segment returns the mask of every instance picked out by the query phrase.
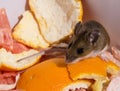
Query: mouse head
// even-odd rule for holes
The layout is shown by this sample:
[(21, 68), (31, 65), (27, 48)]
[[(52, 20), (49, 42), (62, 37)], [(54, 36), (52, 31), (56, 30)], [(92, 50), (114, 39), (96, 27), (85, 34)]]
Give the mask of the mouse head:
[(99, 23), (95, 21), (90, 21), (83, 23), (83, 24), (79, 22), (80, 23), (77, 23), (74, 30), (74, 34), (71, 40), (67, 49), (66, 56), (66, 62), (69, 63), (74, 62), (77, 58), (81, 58), (82, 59), (86, 57), (88, 57), (94, 54), (94, 52), (98, 52), (97, 53), (103, 50), (106, 46), (107, 45), (109, 44), (110, 40), (108, 34), (103, 26)]

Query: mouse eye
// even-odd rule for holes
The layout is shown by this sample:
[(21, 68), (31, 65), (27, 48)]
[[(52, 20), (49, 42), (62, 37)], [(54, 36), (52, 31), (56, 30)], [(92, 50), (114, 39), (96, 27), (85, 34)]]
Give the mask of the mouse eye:
[(77, 51), (78, 54), (82, 54), (84, 51), (84, 49), (82, 48), (78, 48)]

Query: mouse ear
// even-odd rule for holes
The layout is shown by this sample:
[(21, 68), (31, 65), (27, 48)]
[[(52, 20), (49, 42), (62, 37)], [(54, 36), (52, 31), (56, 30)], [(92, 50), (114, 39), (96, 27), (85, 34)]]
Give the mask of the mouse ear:
[(78, 22), (75, 27), (74, 32), (75, 35), (78, 35), (80, 31), (82, 26), (81, 22)]
[(88, 37), (88, 41), (92, 44), (94, 45), (97, 41), (100, 35), (100, 34), (99, 30), (95, 30), (91, 32), (90, 32)]

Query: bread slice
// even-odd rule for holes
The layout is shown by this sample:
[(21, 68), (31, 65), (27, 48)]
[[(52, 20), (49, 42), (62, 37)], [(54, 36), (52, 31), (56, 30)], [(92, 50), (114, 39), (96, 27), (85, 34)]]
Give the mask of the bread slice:
[(33, 12), (36, 18), (39, 25), (39, 26), (41, 33), (45, 39), (45, 40), (51, 44), (52, 44), (59, 41), (60, 40), (73, 33), (72, 32), (72, 31), (76, 23), (80, 20), (82, 20), (82, 13), (83, 15), (81, 0), (29, 0), (29, 3), (31, 11)]
[(36, 49), (41, 48), (45, 48), (49, 46), (49, 45), (50, 44), (45, 41), (40, 33), (38, 26), (38, 25), (35, 20), (31, 12), (29, 11), (25, 11), (23, 14), (23, 16), (19, 23), (16, 25), (12, 34), (14, 39), (17, 40), (17, 41), (22, 43), (28, 46), (34, 48), (38, 48)]

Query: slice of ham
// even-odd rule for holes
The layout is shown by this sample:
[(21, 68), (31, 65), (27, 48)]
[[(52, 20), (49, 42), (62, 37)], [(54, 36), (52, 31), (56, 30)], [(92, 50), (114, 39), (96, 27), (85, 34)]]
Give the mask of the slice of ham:
[(18, 80), (20, 76), (20, 73), (16, 72), (6, 72), (0, 71), (0, 91), (3, 91), (8, 90), (6, 91), (11, 90), (12, 91), (12, 88), (13, 90), (16, 86)]
[(19, 53), (27, 50), (30, 48), (28, 48), (24, 45), (17, 42), (13, 40), (12, 36), (11, 32), (12, 34), (12, 31), (10, 27), (9, 23), (5, 9), (1, 8), (3, 9), (0, 9), (0, 46), (1, 48), (5, 48), (7, 51), (11, 51), (13, 53)]
[(4, 29), (5, 28), (10, 28), (9, 22), (7, 16), (6, 12), (4, 8), (1, 8), (0, 11), (0, 28)]
[(0, 47), (3, 47), (7, 49), (8, 50), (12, 50), (13, 48), (13, 40), (11, 34), (11, 30), (8, 19), (6, 14), (5, 9), (1, 8), (3, 9), (0, 9)]
[(112, 78), (106, 90), (107, 91), (120, 91), (120, 74), (116, 76), (117, 77)]
[(29, 48), (22, 44), (15, 41), (13, 41), (13, 49), (10, 51), (13, 53), (21, 53), (21, 52), (29, 50)]
[(15, 82), (15, 78), (14, 77), (18, 74), (15, 72), (2, 72), (1, 70), (0, 75), (0, 84), (13, 84)]
[(120, 61), (114, 57), (114, 55), (110, 52), (107, 51), (103, 52), (100, 56), (103, 60), (107, 61), (111, 61), (116, 64), (116, 65), (120, 67)]
[(113, 56), (117, 59), (118, 59), (120, 63), (120, 50), (115, 47), (113, 47), (111, 48)]

